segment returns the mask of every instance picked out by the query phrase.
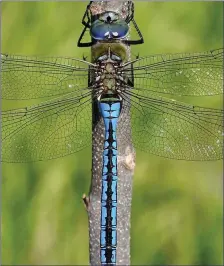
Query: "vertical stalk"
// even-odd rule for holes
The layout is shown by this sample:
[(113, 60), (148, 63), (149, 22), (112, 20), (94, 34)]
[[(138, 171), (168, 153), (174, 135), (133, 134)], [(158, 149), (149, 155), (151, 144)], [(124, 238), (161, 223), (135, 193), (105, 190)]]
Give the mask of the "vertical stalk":
[[(117, 190), (118, 196), (117, 219), (117, 265), (130, 265), (130, 220), (132, 191), (132, 179), (135, 163), (135, 154), (131, 139), (130, 109), (124, 108), (119, 118), (117, 131), (118, 151), (118, 186)], [(92, 145), (92, 175), (88, 206), (89, 229), (90, 265), (100, 265), (100, 229), (101, 207), (101, 190), (102, 168), (102, 157), (104, 137), (104, 125), (98, 109), (97, 103), (94, 100), (92, 111), (93, 124)], [(113, 11), (119, 13), (125, 20), (128, 10), (127, 2), (109, 1), (107, 2), (93, 2), (91, 6), (92, 15), (98, 14), (107, 11)], [(130, 47), (125, 46), (127, 57), (130, 58)], [(97, 49), (93, 45), (92, 50)]]

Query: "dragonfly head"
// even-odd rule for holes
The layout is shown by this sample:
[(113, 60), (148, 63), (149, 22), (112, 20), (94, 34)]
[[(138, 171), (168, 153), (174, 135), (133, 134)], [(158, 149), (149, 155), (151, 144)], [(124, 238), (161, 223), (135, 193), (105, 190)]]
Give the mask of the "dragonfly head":
[[(128, 1), (127, 5), (121, 2), (118, 9), (116, 7), (116, 11), (118, 10), (122, 11), (118, 13), (113, 11), (115, 6), (111, 5), (111, 11), (105, 11), (105, 8), (99, 8), (96, 1), (91, 1), (87, 8), (83, 18), (82, 23), (85, 27), (82, 32), (78, 41), (78, 47), (89, 47), (95, 45), (99, 43), (122, 43), (126, 45), (140, 44), (143, 43), (143, 37), (134, 19), (134, 5), (132, 1)], [(128, 37), (130, 31), (130, 27), (134, 27), (138, 35), (139, 39), (130, 40)], [(87, 29), (88, 29), (91, 37), (91, 41), (87, 42), (82, 41)], [(106, 7), (109, 9), (110, 5)]]
[(98, 20), (107, 24), (114, 23), (119, 19), (119, 17), (118, 13), (112, 11), (108, 11), (106, 12), (105, 12), (101, 14), (98, 15)]
[(90, 30), (90, 34), (93, 39), (99, 41), (106, 41), (110, 40), (112, 41), (122, 39), (126, 37), (129, 31), (129, 27), (125, 20), (119, 18), (119, 16), (116, 12), (110, 11), (97, 15), (96, 19), (91, 25)]

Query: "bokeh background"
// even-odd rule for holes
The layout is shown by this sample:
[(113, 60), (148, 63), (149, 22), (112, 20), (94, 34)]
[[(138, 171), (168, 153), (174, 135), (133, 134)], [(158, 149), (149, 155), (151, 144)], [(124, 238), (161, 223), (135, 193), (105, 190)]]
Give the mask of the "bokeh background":
[[(131, 260), (133, 265), (223, 265), (223, 214), (222, 197), (223, 193), (222, 172), (222, 162), (190, 162), (170, 160), (137, 151), (136, 169), (134, 177), (131, 228)], [(2, 164), (2, 264), (35, 264), (39, 265), (54, 264), (68, 264), (81, 265), (88, 264), (88, 224), (87, 215), (81, 199), (83, 192), (88, 193), (91, 174), (91, 147), (76, 154), (56, 160), (29, 164)], [(32, 55), (70, 56), (80, 58), (89, 52), (89, 48), (77, 48), (76, 44), (82, 29), (81, 21), (87, 2), (1, 2), (2, 24), (1, 48), (3, 53)], [(223, 11), (221, 2), (137, 2), (135, 6), (135, 18), (145, 38), (145, 44), (133, 48), (133, 53), (143, 55), (162, 53), (195, 52), (223, 47)], [(194, 103), (208, 106), (221, 107), (221, 97), (205, 98), (196, 99)], [(10, 105), (4, 103), (5, 108)]]

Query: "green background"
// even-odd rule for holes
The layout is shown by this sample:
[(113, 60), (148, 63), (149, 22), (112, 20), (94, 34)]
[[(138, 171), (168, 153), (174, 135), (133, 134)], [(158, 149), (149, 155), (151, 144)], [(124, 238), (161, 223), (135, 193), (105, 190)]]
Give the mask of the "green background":
[[(131, 228), (131, 264), (164, 265), (184, 264), (211, 265), (223, 264), (223, 236), (222, 181), (222, 162), (189, 162), (170, 160), (143, 153), (137, 151), (136, 167), (134, 177)], [(88, 264), (88, 224), (87, 215), (81, 199), (83, 192), (88, 193), (91, 174), (91, 147), (80, 152), (64, 158), (40, 163), (26, 164), (3, 164), (2, 193), (2, 264)], [(2, 2), (1, 6), (2, 10), (2, 52), (11, 54), (68, 56), (80, 58), (89, 52), (88, 48), (77, 48), (76, 44), (82, 28), (81, 21), (87, 2)], [(145, 55), (160, 53), (197, 52), (222, 47), (222, 29), (223, 15), (221, 2), (140, 2), (135, 5), (135, 18), (145, 38), (144, 45), (134, 47), (132, 51), (136, 54)], [(196, 99), (196, 103), (220, 108), (220, 98), (205, 97), (201, 100)]]

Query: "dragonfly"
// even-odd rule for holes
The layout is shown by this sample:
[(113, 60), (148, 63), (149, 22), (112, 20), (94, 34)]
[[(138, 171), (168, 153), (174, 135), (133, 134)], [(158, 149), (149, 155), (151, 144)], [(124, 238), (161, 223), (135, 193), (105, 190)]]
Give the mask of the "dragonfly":
[[(126, 50), (126, 46), (141, 44), (145, 41), (134, 19), (134, 6), (133, 2), (128, 2), (128, 11), (126, 19), (114, 11), (108, 11), (93, 15), (91, 11), (92, 2), (89, 3), (82, 19), (84, 27), (78, 42), (78, 47), (95, 47), (92, 62), (82, 59), (66, 57), (55, 57), (25, 56), (1, 54), (1, 76), (2, 98), (6, 100), (20, 100), (45, 99), (42, 103), (27, 107), (2, 111), (1, 119), (2, 127), (2, 149), (1, 153), (2, 161), (11, 163), (47, 160), (57, 158), (78, 152), (91, 144), (92, 126), (91, 122), (93, 101), (97, 103), (98, 110), (104, 122), (104, 143), (102, 149), (102, 184), (101, 207), (100, 256), (102, 265), (116, 265), (117, 241), (117, 185), (119, 178), (117, 166), (117, 125), (123, 121), (119, 119), (125, 110), (130, 110), (130, 114), (132, 133), (132, 140), (135, 147), (146, 152), (171, 159), (200, 161), (217, 160), (223, 158), (223, 110), (193, 105), (178, 101), (170, 97), (191, 96), (215, 96), (223, 93), (223, 48), (197, 53), (154, 55), (129, 59)], [(138, 35), (138, 39), (128, 39), (131, 24), (134, 28)], [(87, 42), (82, 41), (87, 31), (91, 40)], [(123, 133), (127, 125), (123, 124)]]

